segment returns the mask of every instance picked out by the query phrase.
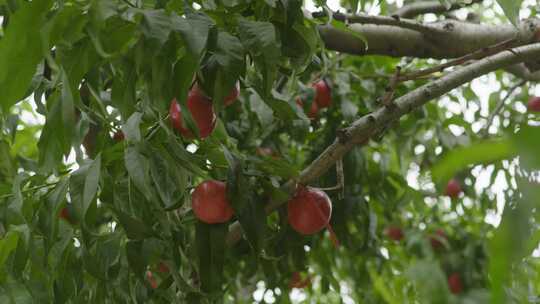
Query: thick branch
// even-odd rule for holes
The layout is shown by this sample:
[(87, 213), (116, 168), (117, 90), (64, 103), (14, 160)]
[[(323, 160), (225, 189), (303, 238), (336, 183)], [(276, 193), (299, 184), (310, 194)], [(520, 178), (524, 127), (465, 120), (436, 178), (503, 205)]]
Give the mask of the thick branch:
[[(439, 97), (448, 92), (480, 76), (501, 68), (540, 57), (540, 43), (515, 48), (510, 51), (505, 51), (483, 59), (449, 73), (396, 99), (391, 107), (382, 107), (370, 114), (364, 116), (357, 120), (349, 127), (345, 129), (340, 138), (335, 140), (323, 153), (301, 172), (296, 182), (303, 184), (308, 184), (321, 176), (349, 151), (356, 145), (366, 142), (374, 133), (404, 115), (420, 107), (429, 101)], [(241, 226), (235, 222), (230, 228), (227, 243), (233, 246), (241, 237)], [(267, 211), (270, 212), (278, 208), (283, 202), (271, 202), (267, 207)], [(292, 188), (293, 181), (285, 183), (284, 188)]]
[(436, 0), (434, 1), (416, 2), (402, 7), (393, 14), (403, 18), (413, 18), (419, 15), (430, 13), (438, 14), (447, 12), (453, 10), (459, 9), (466, 6), (481, 2), (484, 0), (474, 0), (467, 4), (454, 4), (448, 9), (439, 1)]
[(499, 25), (492, 25), (478, 24), (449, 20), (429, 24), (429, 28), (440, 33), (436, 35), (426, 35), (416, 30), (390, 25), (360, 24), (352, 24), (348, 27), (365, 38), (367, 45), (360, 39), (353, 34), (327, 25), (321, 25), (318, 30), (327, 49), (358, 55), (384, 55), (396, 57), (408, 57), (444, 59), (461, 57), (486, 47), (500, 43), (515, 38), (515, 42), (511, 47), (527, 44), (535, 41), (535, 33), (540, 27), (540, 19), (529, 19), (521, 23), (518, 29), (509, 24)]

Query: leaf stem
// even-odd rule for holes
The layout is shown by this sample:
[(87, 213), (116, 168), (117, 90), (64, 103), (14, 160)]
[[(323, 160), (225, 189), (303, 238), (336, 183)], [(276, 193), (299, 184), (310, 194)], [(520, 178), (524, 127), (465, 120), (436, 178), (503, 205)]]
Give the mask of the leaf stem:
[[(51, 186), (55, 186), (59, 181), (58, 182), (50, 183), (37, 186), (21, 190), (21, 193), (24, 193), (33, 191), (37, 190)], [(12, 193), (8, 194), (5, 194), (0, 196), (0, 199), (8, 198), (15, 195)]]

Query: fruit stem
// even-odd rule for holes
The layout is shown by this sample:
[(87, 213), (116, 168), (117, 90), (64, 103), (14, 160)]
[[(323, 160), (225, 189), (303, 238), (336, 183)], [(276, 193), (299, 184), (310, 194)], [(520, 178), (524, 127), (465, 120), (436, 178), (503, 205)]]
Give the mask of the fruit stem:
[(325, 191), (342, 190), (339, 194), (339, 198), (343, 200), (344, 194), (344, 186), (345, 182), (344, 181), (343, 164), (342, 159), (339, 159), (336, 163), (336, 165), (337, 185), (336, 185), (332, 187), (321, 188), (317, 188), (317, 189)]
[(326, 228), (329, 232), (330, 236), (330, 239), (333, 244), (335, 248), (339, 248), (340, 244), (340, 243), (331, 225), (329, 223)]

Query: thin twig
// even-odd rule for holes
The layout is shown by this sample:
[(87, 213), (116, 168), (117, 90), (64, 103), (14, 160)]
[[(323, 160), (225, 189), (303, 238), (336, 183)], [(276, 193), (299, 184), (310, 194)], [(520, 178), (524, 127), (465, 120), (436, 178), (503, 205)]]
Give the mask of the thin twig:
[(127, 0), (122, 0), (123, 2), (132, 7), (136, 8), (138, 7), (129, 1)]
[(165, 117), (159, 120), (151, 126), (148, 130), (146, 135), (145, 136), (146, 139), (149, 140), (154, 136), (157, 131), (160, 124), (169, 118), (170, 114), (167, 114)]
[[(24, 193), (37, 190), (51, 186), (55, 186), (58, 182), (53, 182), (55, 183), (50, 183), (38, 186), (32, 187), (27, 189), (21, 190), (21, 193)], [(0, 199), (8, 198), (15, 195), (12, 193), (8, 194), (2, 195), (1, 194)]]
[(469, 3), (465, 3), (459, 4), (458, 3), (452, 4), (449, 9), (440, 1), (434, 0), (436, 1), (415, 2), (404, 6), (398, 9), (394, 14), (399, 16), (403, 18), (413, 18), (417, 16), (429, 13), (433, 13), (435, 14), (448, 12), (459, 9), (463, 7), (469, 6), (475, 3), (480, 3), (484, 0), (473, 0)]
[(469, 54), (463, 56), (449, 61), (443, 64), (433, 67), (402, 75), (399, 79), (400, 82), (412, 80), (437, 72), (441, 72), (445, 69), (454, 66), (463, 64), (471, 60), (475, 60), (483, 58), (497, 53), (507, 49), (511, 47), (516, 42), (516, 38), (511, 38), (491, 46), (486, 47)]
[(341, 200), (344, 199), (345, 195), (345, 180), (343, 166), (343, 159), (341, 158), (337, 161), (336, 166), (336, 171), (338, 182), (341, 186), (341, 190), (338, 194), (338, 198)]
[(486, 125), (483, 130), (483, 137), (487, 137), (490, 128), (494, 120), (495, 116), (497, 116), (510, 96), (513, 94), (516, 89), (522, 86), (528, 81), (524, 80), (523, 80), (513, 86), (509, 89), (507, 95), (498, 102), (495, 108), (492, 113), (488, 117)]
[(386, 91), (382, 99), (382, 104), (386, 106), (390, 106), (392, 102), (397, 85), (399, 82), (401, 67), (397, 66), (394, 74), (390, 80), (389, 86), (386, 89)]
[(422, 190), (416, 190), (416, 194), (417, 193), (425, 197), (437, 198), (441, 196), (441, 195), (432, 191)]
[(317, 187), (317, 189), (325, 191), (342, 190), (339, 194), (341, 200), (344, 190), (344, 184), (345, 186), (344, 180), (343, 167), (343, 163), (342, 159), (340, 159), (336, 161), (336, 170), (337, 184), (334, 186), (330, 187), (326, 187), (320, 188), (322, 187)]
[[(361, 24), (367, 24), (380, 25), (393, 26), (411, 30), (424, 34), (431, 35), (436, 35), (444, 33), (442, 29), (421, 23), (414, 20), (400, 18), (396, 16), (392, 17), (384, 16), (377, 16), (362, 14), (344, 14), (339, 12), (335, 12), (331, 14), (335, 20), (341, 21), (350, 24), (356, 23)], [(326, 17), (328, 13), (324, 12), (314, 12), (311, 17), (317, 18)]]
[(324, 191), (331, 191), (338, 190), (342, 188), (342, 185), (337, 184), (337, 185), (330, 187), (317, 187), (317, 189)]

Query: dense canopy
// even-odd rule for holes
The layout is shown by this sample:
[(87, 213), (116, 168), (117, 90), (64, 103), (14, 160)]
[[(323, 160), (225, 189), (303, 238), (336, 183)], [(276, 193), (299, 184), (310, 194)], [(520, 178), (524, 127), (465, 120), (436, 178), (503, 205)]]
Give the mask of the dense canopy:
[(535, 0), (345, 0), (339, 1), (261, 0), (0, 0), (0, 303), (391, 303), (536, 303), (540, 301), (540, 170), (540, 86), (540, 7)]

